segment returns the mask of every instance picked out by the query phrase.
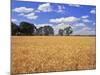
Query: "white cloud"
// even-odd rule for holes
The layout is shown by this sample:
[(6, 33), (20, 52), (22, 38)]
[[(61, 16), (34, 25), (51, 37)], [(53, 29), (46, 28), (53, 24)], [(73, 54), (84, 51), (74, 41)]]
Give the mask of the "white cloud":
[(77, 7), (81, 7), (80, 6), (79, 4), (69, 4), (69, 6)]
[(95, 21), (93, 24), (94, 25), (96, 25)]
[(65, 11), (64, 12), (65, 7), (60, 5), (58, 5), (58, 10), (54, 10), (59, 13), (64, 13)]
[(32, 19), (30, 20), (35, 19), (39, 18), (37, 17), (39, 16), (35, 15), (35, 13), (31, 12), (33, 13), (25, 14), (22, 13), (18, 15), (21, 16), (28, 18), (26, 19)]
[(63, 29), (69, 26), (69, 25), (64, 23), (60, 23), (60, 24), (54, 26), (58, 29)]
[(63, 12), (63, 10), (61, 6), (58, 6), (58, 11), (56, 12)]
[(95, 30), (89, 30), (84, 28), (79, 30), (78, 30), (74, 32), (74, 35), (95, 35)]
[(45, 26), (54, 26), (51, 24), (46, 23), (48, 24), (35, 24), (37, 28)]
[(58, 35), (59, 29), (63, 29), (69, 26), (71, 26), (73, 30), (74, 31), (72, 35), (95, 35), (95, 29), (93, 27), (93, 29), (89, 27), (87, 27), (87, 25), (83, 23), (78, 23), (74, 25), (70, 25), (65, 23), (53, 24), (51, 24), (47, 23), (49, 24), (35, 24), (37, 28), (44, 26), (52, 26), (54, 30), (54, 34), (56, 35), (57, 33)]
[(11, 19), (12, 22), (18, 22), (18, 20), (16, 19)]
[(94, 9), (93, 9), (89, 12), (92, 14), (96, 14), (96, 10)]
[(64, 17), (66, 18), (62, 17), (62, 18), (50, 19), (49, 22), (54, 23), (66, 23), (71, 22), (75, 22), (79, 20), (79, 18), (72, 16), (68, 17)]
[(85, 15), (80, 18), (85, 19), (89, 17), (88, 15)]
[(50, 3), (47, 3), (39, 5), (38, 9), (39, 11), (48, 12), (52, 11), (52, 9)]
[(58, 34), (59, 30), (59, 29), (63, 29), (69, 26), (70, 25), (63, 23), (59, 23), (61, 24), (53, 25), (53, 27), (55, 32), (53, 33)]
[(74, 28), (74, 32), (73, 35), (95, 35), (95, 29), (90, 27), (87, 27), (87, 25), (84, 26), (79, 28), (77, 26), (75, 30)]
[(40, 11), (39, 10), (35, 10), (34, 12), (39, 13)]
[(29, 13), (34, 11), (34, 9), (32, 8), (23, 7), (19, 7), (12, 10), (15, 12), (22, 13)]
[(87, 23), (92, 22), (88, 19), (82, 19), (82, 21)]
[(73, 26), (75, 27), (83, 27), (87, 26), (83, 23), (78, 23)]
[(42, 4), (38, 6), (37, 10), (34, 11), (37, 12), (42, 12), (40, 11), (45, 12), (52, 12), (50, 11), (60, 13), (64, 13), (64, 11), (65, 7), (60, 5), (57, 5), (57, 9), (55, 11), (53, 8), (50, 3), (44, 3), (46, 4)]
[(39, 17), (34, 14), (36, 13), (31, 13), (26, 15), (25, 16), (29, 19), (37, 19)]
[(81, 16), (80, 20), (81, 18), (81, 22), (82, 21), (86, 23), (88, 23), (92, 21), (87, 18), (90, 16), (86, 15), (83, 15), (85, 16)]
[(91, 28), (90, 28), (86, 26), (87, 27), (82, 28), (82, 30), (87, 31), (87, 30), (91, 30)]
[(69, 26), (68, 24), (62, 23), (54, 25), (55, 24), (51, 24), (47, 23), (49, 24), (35, 24), (37, 28), (45, 26), (52, 26), (52, 27), (54, 30), (54, 34), (58, 34), (59, 29), (63, 29)]

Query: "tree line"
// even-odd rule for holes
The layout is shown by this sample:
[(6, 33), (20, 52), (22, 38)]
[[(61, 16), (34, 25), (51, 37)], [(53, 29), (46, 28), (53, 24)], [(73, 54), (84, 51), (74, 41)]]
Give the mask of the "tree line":
[[(54, 34), (54, 28), (53, 30), (52, 26), (43, 26), (38, 28), (33, 24), (26, 22), (22, 22), (18, 25), (14, 24), (16, 23), (11, 22), (11, 35), (13, 36), (18, 35), (25, 36), (23, 35), (28, 36), (29, 35), (30, 36), (31, 35), (36, 36), (34, 35), (41, 36), (53, 36)], [(72, 26), (69, 26), (64, 29), (59, 29), (58, 34), (58, 35), (62, 36), (67, 35), (68, 36), (73, 33), (73, 31), (71, 27)]]

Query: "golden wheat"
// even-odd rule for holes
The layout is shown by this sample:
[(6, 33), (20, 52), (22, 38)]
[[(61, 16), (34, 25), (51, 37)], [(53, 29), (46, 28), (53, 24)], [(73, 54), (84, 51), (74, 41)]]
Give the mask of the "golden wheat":
[(21, 73), (25, 73), (42, 72), (60, 71), (76, 70), (91, 69), (95, 69), (96, 67), (96, 54), (95, 41), (95, 37), (76, 36), (13, 36), (12, 39), (12, 73), (14, 74)]

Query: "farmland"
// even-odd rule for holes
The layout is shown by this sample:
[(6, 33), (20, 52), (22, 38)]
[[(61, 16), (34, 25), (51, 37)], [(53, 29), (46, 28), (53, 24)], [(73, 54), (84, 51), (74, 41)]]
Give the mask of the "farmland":
[(12, 52), (11, 50), (12, 56), (12, 62), (11, 67), (12, 65), (12, 70), (11, 70), (13, 74), (22, 73), (46, 72), (61, 71), (78, 70), (91, 69), (95, 69), (96, 67), (96, 53), (95, 42), (95, 38), (94, 36), (88, 37), (90, 36), (12, 36)]

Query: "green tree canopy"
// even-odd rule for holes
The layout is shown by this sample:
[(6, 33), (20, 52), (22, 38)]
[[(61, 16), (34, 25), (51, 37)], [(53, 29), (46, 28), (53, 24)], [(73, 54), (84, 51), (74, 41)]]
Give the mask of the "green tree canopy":
[(63, 36), (64, 29), (63, 31), (63, 29), (59, 29), (59, 33), (58, 34), (62, 36)]
[(44, 35), (48, 36), (49, 35), (54, 35), (54, 31), (52, 27), (50, 26), (43, 26), (45, 27), (40, 27), (38, 30), (38, 34), (40, 35)]
[(18, 31), (19, 33), (19, 29), (18, 25), (14, 24), (16, 23), (11, 22), (11, 34), (13, 35), (17, 35)]
[(35, 34), (36, 30), (36, 27), (34, 26), (35, 25), (27, 22), (21, 22), (19, 27), (20, 29), (21, 34), (24, 35), (30, 35)]
[(71, 27), (72, 26), (69, 26), (64, 29), (64, 34), (68, 36), (73, 33), (73, 31)]

